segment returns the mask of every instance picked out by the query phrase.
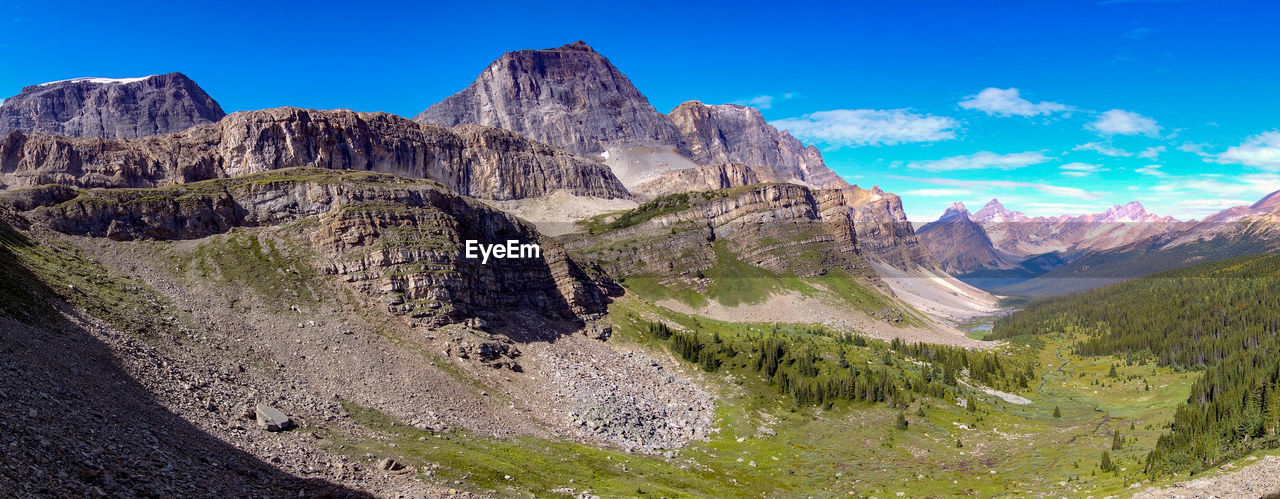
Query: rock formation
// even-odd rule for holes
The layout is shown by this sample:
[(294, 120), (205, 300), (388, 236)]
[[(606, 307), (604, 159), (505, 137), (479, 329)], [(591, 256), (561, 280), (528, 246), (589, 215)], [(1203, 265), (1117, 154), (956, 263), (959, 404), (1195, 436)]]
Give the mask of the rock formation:
[[(849, 186), (833, 171), (826, 167), (817, 149), (771, 127), (756, 109), (736, 105), (710, 106), (694, 101), (680, 105), (669, 116), (659, 113), (615, 66), (581, 41), (557, 48), (540, 50), (524, 50), (505, 54), (489, 65), (469, 87), (420, 113), (414, 120), (452, 126), (475, 123), (509, 129), (529, 138), (582, 155), (599, 156), (628, 187), (652, 181), (667, 173), (706, 165), (736, 163), (756, 169), (763, 178), (824, 188), (840, 188)], [(652, 183), (647, 191), (675, 192), (675, 188), (654, 188)]]
[(604, 57), (583, 42), (579, 41), (561, 47), (541, 50), (523, 50), (505, 54), (488, 66), (470, 86), (421, 112), (414, 120), (445, 125), (480, 124), (508, 129), (535, 140), (582, 155), (599, 155), (612, 143), (648, 143), (673, 147), (681, 153), (687, 153), (680, 133), (666, 116), (657, 111), (623, 74)]
[(694, 161), (700, 164), (727, 163), (739, 163), (755, 167), (767, 167), (778, 181), (801, 183), (819, 188), (841, 188), (849, 185), (827, 166), (816, 147), (804, 145), (785, 131), (779, 131), (767, 123), (758, 109), (733, 104), (707, 105), (697, 101), (690, 101), (682, 104), (670, 112), (671, 118), (684, 135)]
[(13, 131), (51, 134), (77, 137), (93, 137), (125, 139), (178, 132), (197, 125), (216, 122), (225, 116), (221, 107), (193, 81), (179, 72), (142, 78), (117, 79), (97, 78), (81, 78), (27, 86), (16, 96), (6, 99), (0, 107), (0, 136)]
[[(476, 316), (486, 317), (504, 311), (536, 311), (558, 319), (604, 314), (606, 296), (618, 290), (601, 272), (572, 259), (556, 242), (541, 237), (532, 227), (507, 214), (459, 196), (433, 182), (373, 173), (297, 168), (154, 189), (80, 191), (57, 185), (6, 193), (6, 203), (25, 212), (25, 217), (63, 233), (124, 240), (145, 239), (192, 239), (224, 232), (234, 227), (272, 226), (309, 218), (308, 228), (295, 236), (320, 254), (322, 271), (339, 276), (392, 311), (430, 324), (454, 323)], [(541, 244), (541, 258), (497, 259), (482, 264), (479, 259), (464, 258), (463, 246), (466, 240), (502, 243), (508, 240)]]
[(974, 221), (963, 203), (953, 203), (937, 221), (922, 226), (916, 234), (944, 271), (954, 274), (962, 274), (981, 269), (1005, 269), (1011, 267), (1017, 259), (995, 248), (983, 227)]
[(630, 197), (626, 190), (604, 165), (521, 137), (515, 133), (491, 127), (473, 126), (450, 129), (437, 125), (416, 123), (387, 113), (359, 113), (345, 110), (327, 111), (281, 108), (235, 113), (216, 123), (201, 125), (180, 133), (129, 140), (75, 138), (14, 132), (0, 139), (0, 181), (6, 188), (54, 184), (82, 187), (152, 187), (241, 175), (294, 166), (376, 171), (436, 180), (463, 195), (498, 200), (537, 197), (561, 188), (577, 195), (611, 198)]

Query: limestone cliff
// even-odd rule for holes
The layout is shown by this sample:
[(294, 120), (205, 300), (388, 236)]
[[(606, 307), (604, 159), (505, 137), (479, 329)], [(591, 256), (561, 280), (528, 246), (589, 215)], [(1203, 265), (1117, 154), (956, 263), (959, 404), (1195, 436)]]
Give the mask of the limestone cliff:
[(582, 155), (598, 155), (611, 143), (650, 143), (670, 146), (683, 153), (687, 153), (679, 132), (666, 116), (657, 111), (623, 74), (606, 59), (582, 41), (551, 49), (518, 51), (505, 54), (492, 63), (465, 89), (428, 108), (416, 117), (415, 121), (454, 126), (464, 124), (479, 124), (504, 128), (538, 141)]
[(604, 165), (527, 139), (509, 131), (479, 125), (450, 129), (437, 125), (416, 123), (390, 114), (279, 108), (235, 113), (216, 123), (203, 125), (179, 133), (128, 140), (65, 137), (14, 132), (0, 139), (0, 181), (6, 188), (55, 184), (83, 187), (153, 187), (242, 175), (293, 166), (375, 171), (436, 180), (463, 195), (498, 200), (536, 197), (561, 189), (577, 195), (616, 198), (630, 197), (625, 188)]
[(803, 183), (818, 188), (843, 188), (849, 185), (827, 166), (815, 146), (806, 146), (785, 131), (780, 131), (767, 123), (758, 109), (733, 104), (707, 105), (697, 101), (689, 101), (671, 110), (670, 117), (684, 135), (694, 161), (700, 164), (737, 163), (772, 171), (772, 177), (779, 181)]
[[(278, 231), (317, 253), (316, 265), (325, 273), (336, 275), (393, 312), (430, 324), (455, 323), (475, 316), (489, 318), (502, 311), (535, 311), (559, 319), (604, 314), (607, 296), (619, 290), (600, 270), (570, 257), (560, 245), (539, 235), (535, 229), (512, 216), (456, 194), (435, 182), (374, 173), (295, 168), (154, 189), (79, 190), (57, 185), (5, 192), (3, 200), (30, 220), (64, 233), (122, 240), (199, 238), (241, 227), (284, 226)], [(486, 263), (465, 257), (463, 250), (466, 239), (496, 244), (511, 240), (541, 244), (540, 258), (494, 259)]]
[(118, 79), (96, 78), (82, 78), (27, 86), (17, 95), (4, 100), (0, 108), (0, 136), (14, 131), (54, 134), (77, 137), (132, 138), (178, 132), (197, 125), (215, 122), (226, 116), (219, 104), (194, 82), (180, 72), (141, 78)]

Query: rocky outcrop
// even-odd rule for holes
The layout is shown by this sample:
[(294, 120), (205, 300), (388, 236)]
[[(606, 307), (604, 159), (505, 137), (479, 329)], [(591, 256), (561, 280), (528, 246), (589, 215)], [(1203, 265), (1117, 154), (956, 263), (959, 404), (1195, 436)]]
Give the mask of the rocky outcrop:
[(526, 137), (582, 155), (598, 155), (611, 143), (650, 143), (670, 146), (683, 153), (687, 153), (679, 132), (666, 116), (658, 112), (624, 75), (605, 58), (582, 41), (551, 49), (518, 51), (505, 54), (488, 66), (470, 86), (421, 112), (415, 121), (445, 125), (480, 124), (512, 130)]
[(581, 41), (555, 49), (525, 50), (505, 54), (487, 67), (469, 87), (420, 113), (414, 120), (445, 125), (480, 124), (509, 129), (529, 138), (582, 155), (599, 156), (628, 188), (646, 183), (649, 194), (677, 192), (690, 178), (670, 173), (699, 166), (741, 164), (756, 170), (762, 181), (792, 182), (820, 188), (843, 188), (849, 185), (825, 165), (818, 150), (769, 125), (757, 109), (735, 105), (709, 106), (695, 101), (682, 104), (668, 115), (660, 114), (615, 66)]
[[(641, 183), (631, 188), (631, 192), (638, 197), (647, 200), (678, 193), (723, 189), (775, 181), (768, 175), (772, 172), (762, 172), (742, 164), (729, 163), (710, 165), (674, 171)], [(762, 173), (766, 176), (762, 179)]]
[(972, 220), (971, 215), (962, 203), (953, 203), (937, 221), (922, 226), (916, 234), (944, 271), (954, 274), (962, 274), (981, 269), (1009, 269), (1015, 264), (1017, 259), (995, 248), (982, 226)]
[(846, 204), (852, 209), (859, 250), (875, 259), (901, 269), (914, 269), (920, 267), (934, 269), (937, 265), (917, 236), (912, 224), (908, 221), (899, 196), (886, 192), (875, 186), (868, 190), (854, 186), (840, 191)]
[(0, 136), (14, 131), (70, 136), (126, 139), (177, 132), (198, 125), (216, 122), (226, 116), (219, 104), (194, 82), (181, 73), (127, 79), (83, 78), (27, 86), (16, 96), (5, 99), (0, 107)]
[(500, 129), (478, 126), (450, 129), (437, 125), (416, 123), (390, 114), (279, 108), (235, 113), (214, 124), (202, 125), (180, 133), (130, 140), (75, 138), (14, 132), (0, 139), (0, 180), (7, 188), (52, 184), (86, 187), (153, 187), (237, 176), (287, 167), (308, 166), (332, 169), (373, 171), (437, 180), (462, 195), (499, 200), (536, 197), (561, 189), (577, 195), (624, 199), (630, 195), (607, 167)]
[[(667, 276), (692, 276), (709, 269), (727, 255), (772, 272), (801, 276), (819, 276), (833, 269), (845, 270), (854, 275), (871, 276), (869, 264), (859, 250), (853, 210), (840, 190), (814, 190), (794, 184), (757, 184), (746, 187), (667, 196), (650, 202), (616, 219), (590, 234), (569, 236), (561, 240), (571, 249), (584, 252), (616, 276), (648, 275)], [(726, 253), (717, 254), (718, 243)]]
[(772, 177), (778, 181), (802, 183), (816, 188), (843, 188), (849, 185), (827, 166), (815, 146), (805, 146), (787, 132), (778, 130), (766, 122), (758, 109), (734, 104), (709, 105), (690, 100), (671, 110), (670, 117), (683, 134), (693, 160), (699, 164), (738, 163), (772, 171)]
[[(24, 207), (27, 217), (60, 232), (121, 240), (198, 238), (240, 227), (276, 225), (307, 219), (306, 230), (297, 230), (296, 239), (317, 251), (320, 270), (340, 277), (394, 313), (428, 324), (451, 323), (511, 311), (537, 311), (558, 319), (604, 314), (607, 295), (618, 290), (599, 270), (571, 259), (564, 249), (514, 217), (455, 194), (433, 182), (365, 172), (337, 172), (319, 169), (287, 169), (241, 177), (154, 189), (78, 191), (69, 200), (65, 188), (54, 186), (6, 193), (10, 205)], [(513, 240), (541, 245), (538, 257), (488, 260), (487, 264), (463, 254), (467, 239), (489, 244)]]

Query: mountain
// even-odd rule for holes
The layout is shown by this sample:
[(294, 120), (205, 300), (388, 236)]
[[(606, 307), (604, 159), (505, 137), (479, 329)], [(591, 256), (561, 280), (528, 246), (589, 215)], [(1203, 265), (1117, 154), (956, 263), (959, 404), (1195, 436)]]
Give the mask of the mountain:
[(1264, 197), (1249, 207), (1253, 211), (1256, 213), (1262, 213), (1271, 212), (1280, 209), (1280, 189)]
[(1024, 222), (1031, 218), (1022, 213), (1009, 210), (1004, 207), (998, 200), (994, 198), (972, 215), (973, 221), (984, 224), (989, 223), (1018, 222)]
[(197, 125), (216, 122), (226, 116), (219, 104), (193, 81), (180, 72), (137, 78), (116, 79), (100, 78), (80, 78), (27, 86), (17, 95), (4, 100), (0, 108), (0, 136), (13, 131), (32, 133), (46, 133), (76, 137), (94, 137), (118, 139), (134, 138), (178, 132)]
[(1233, 257), (1280, 252), (1280, 206), (1265, 212), (1277, 197), (1274, 192), (1253, 205), (1228, 208), (1199, 221), (1174, 224), (1171, 229), (1121, 246), (1078, 254), (1069, 262), (1033, 279), (987, 287), (997, 294), (1032, 297), (1073, 293), (1140, 276)]
[(840, 176), (826, 166), (817, 148), (811, 145), (806, 147), (798, 140), (785, 131), (779, 131), (767, 123), (758, 109), (734, 104), (707, 105), (697, 101), (690, 101), (679, 105), (668, 114), (683, 134), (691, 153), (691, 159), (700, 164), (736, 163), (772, 169), (775, 180), (799, 183), (819, 188), (841, 188), (849, 186)]
[(421, 112), (414, 120), (451, 127), (463, 124), (479, 124), (509, 129), (529, 138), (585, 156), (600, 158), (628, 188), (659, 178), (668, 173), (707, 165), (737, 163), (756, 169), (766, 178), (824, 188), (840, 188), (849, 186), (835, 172), (826, 167), (818, 150), (769, 125), (757, 109), (733, 105), (711, 106), (694, 101), (683, 103), (667, 115), (660, 113), (609, 60), (581, 41), (553, 49), (523, 50), (504, 54), (482, 71), (470, 86)]
[(1122, 205), (1116, 205), (1101, 213), (1094, 214), (1029, 217), (1022, 213), (1006, 209), (994, 198), (975, 216), (997, 248), (1011, 255), (1026, 257), (1048, 253), (1072, 254), (1087, 251), (1105, 250), (1126, 245), (1142, 239), (1177, 229), (1181, 222), (1174, 218), (1150, 213), (1137, 201)]
[(555, 48), (539, 50), (523, 50), (504, 54), (492, 63), (465, 89), (430, 107), (413, 119), (418, 122), (439, 124), (449, 127), (465, 124), (478, 124), (503, 128), (544, 143), (584, 156), (596, 156), (606, 152), (611, 145), (665, 149), (682, 157), (689, 155), (681, 134), (667, 117), (656, 110), (623, 73), (582, 41)]
[(389, 114), (279, 108), (235, 113), (218, 122), (200, 125), (179, 133), (130, 140), (74, 138), (16, 132), (0, 139), (0, 184), (9, 188), (56, 184), (87, 188), (154, 187), (241, 175), (294, 166), (375, 171), (436, 180), (462, 195), (495, 200), (534, 198), (562, 189), (576, 195), (626, 199), (631, 196), (605, 166), (497, 128), (474, 125), (451, 129), (432, 124), (421, 124)]
[(948, 207), (938, 220), (924, 225), (916, 233), (922, 243), (933, 256), (944, 271), (953, 274), (963, 274), (982, 269), (1001, 269), (1010, 267), (1017, 259), (996, 248), (981, 225), (975, 222), (972, 216), (963, 203), (957, 202)]

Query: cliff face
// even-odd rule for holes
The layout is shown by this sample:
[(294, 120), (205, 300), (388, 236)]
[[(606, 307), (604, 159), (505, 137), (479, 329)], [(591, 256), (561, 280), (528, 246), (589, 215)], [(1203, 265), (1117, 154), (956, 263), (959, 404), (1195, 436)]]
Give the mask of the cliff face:
[(177, 132), (198, 125), (216, 122), (225, 116), (221, 107), (193, 81), (179, 72), (163, 75), (117, 80), (101, 78), (84, 78), (27, 86), (16, 96), (6, 99), (0, 107), (0, 135), (13, 131), (44, 133), (76, 137), (133, 138)]
[[(123, 240), (200, 238), (238, 227), (274, 226), (299, 221), (305, 229), (280, 231), (315, 251), (319, 270), (338, 276), (392, 312), (432, 324), (450, 323), (507, 311), (533, 310), (558, 319), (603, 314), (608, 294), (616, 292), (616, 286), (597, 269), (573, 260), (562, 248), (516, 218), (455, 194), (436, 183), (382, 174), (294, 168), (260, 174), (155, 189), (79, 191), (57, 185), (7, 192), (4, 200), (32, 220), (64, 233)], [(492, 259), (487, 263), (463, 257), (465, 240), (500, 244), (512, 239), (541, 244), (541, 258)]]
[(727, 163), (739, 163), (759, 168), (767, 168), (778, 181), (798, 182), (819, 188), (843, 188), (849, 185), (827, 166), (814, 146), (806, 146), (786, 132), (781, 132), (766, 122), (758, 109), (737, 105), (707, 105), (691, 100), (671, 110), (670, 117), (683, 134), (690, 150), (692, 159), (700, 164)]
[(634, 186), (630, 189), (633, 194), (646, 200), (677, 193), (716, 190), (775, 181), (770, 171), (762, 171), (737, 163), (716, 164), (673, 171)]
[(669, 195), (652, 201), (619, 218), (598, 220), (590, 233), (567, 236), (561, 240), (571, 249), (583, 252), (617, 276), (642, 275), (688, 277), (711, 268), (717, 261), (716, 244), (744, 262), (773, 272), (812, 277), (837, 269), (874, 280), (867, 257), (907, 268), (932, 265), (921, 250), (908, 223), (897, 224), (890, 214), (901, 209), (890, 197), (875, 198), (872, 192), (859, 189), (837, 190), (817, 190), (794, 184), (755, 184), (744, 187)]
[(180, 133), (130, 140), (73, 138), (16, 132), (0, 139), (0, 182), (10, 188), (54, 183), (80, 187), (152, 187), (241, 175), (294, 166), (375, 171), (436, 180), (463, 195), (500, 200), (536, 197), (561, 188), (578, 195), (623, 199), (630, 195), (608, 168), (597, 163), (527, 139), (509, 131), (478, 126), (449, 129), (437, 125), (417, 123), (385, 113), (358, 113), (344, 110), (328, 111), (281, 108), (232, 114), (217, 123), (199, 126)]
[(955, 203), (936, 221), (922, 226), (917, 233), (920, 240), (932, 255), (944, 271), (954, 274), (961, 274), (981, 269), (1010, 269), (1017, 259), (995, 248), (982, 226), (972, 220), (971, 216), (962, 203)]
[(598, 155), (611, 143), (652, 143), (670, 146), (681, 152), (686, 152), (679, 132), (667, 117), (656, 111), (626, 77), (604, 57), (581, 41), (557, 48), (540, 50), (524, 50), (505, 54), (488, 66), (470, 86), (421, 112), (414, 120), (448, 126), (479, 124), (512, 130), (526, 137), (582, 155)]
[[(684, 103), (667, 116), (659, 113), (616, 67), (581, 41), (558, 48), (507, 53), (487, 67), (469, 87), (420, 113), (414, 120), (452, 126), (475, 123), (508, 129), (535, 140), (579, 154), (600, 157), (629, 188), (648, 182), (647, 192), (677, 192), (679, 183), (690, 179), (669, 173), (702, 166), (736, 163), (755, 169), (763, 181), (795, 182), (818, 188), (843, 188), (849, 185), (824, 163), (818, 150), (769, 125), (757, 109), (736, 105), (710, 106), (695, 102)], [(656, 183), (670, 180), (677, 185), (655, 188)]]

